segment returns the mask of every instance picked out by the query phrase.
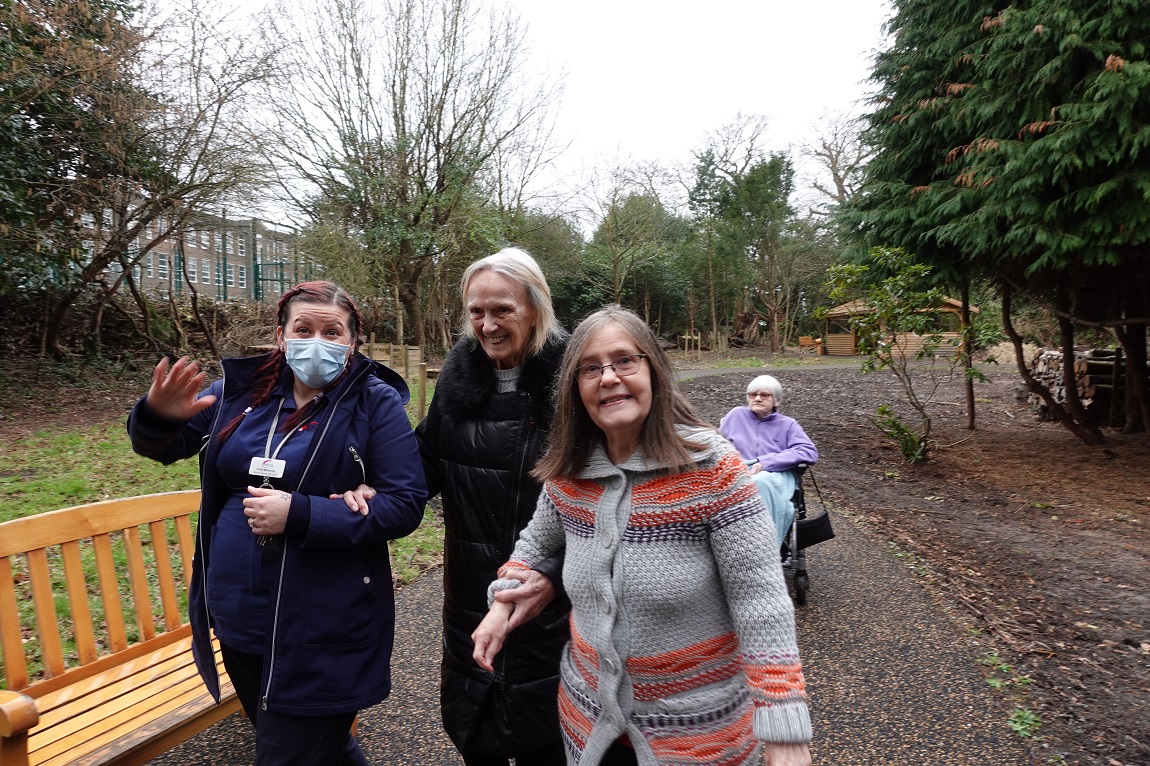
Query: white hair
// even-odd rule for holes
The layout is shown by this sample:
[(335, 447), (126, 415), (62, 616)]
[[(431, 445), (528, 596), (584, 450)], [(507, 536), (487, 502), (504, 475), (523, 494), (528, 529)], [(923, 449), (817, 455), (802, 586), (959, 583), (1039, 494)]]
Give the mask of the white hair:
[[(549, 340), (561, 340), (568, 335), (555, 315), (550, 288), (538, 263), (524, 250), (509, 247), (470, 264), (462, 275), (460, 288), (465, 300), (469, 283), (477, 273), (488, 270), (501, 275), (523, 286), (529, 302), (536, 312), (537, 322), (532, 329), (527, 351), (529, 355), (539, 354)], [(462, 323), (464, 334), (474, 340), (478, 340), (469, 320), (465, 304)]]
[(748, 385), (746, 391), (748, 395), (752, 393), (767, 391), (771, 393), (774, 401), (774, 406), (777, 407), (782, 403), (782, 390), (781, 385), (777, 379), (770, 375), (760, 375), (753, 379)]

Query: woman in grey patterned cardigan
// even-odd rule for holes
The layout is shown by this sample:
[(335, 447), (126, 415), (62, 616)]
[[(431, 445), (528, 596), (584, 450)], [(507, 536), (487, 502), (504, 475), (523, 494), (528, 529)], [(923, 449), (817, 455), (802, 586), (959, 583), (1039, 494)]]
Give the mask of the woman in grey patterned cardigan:
[(557, 409), (548, 449), (534, 471), (546, 483), (534, 516), (490, 591), (493, 607), (474, 634), (476, 662), (488, 668), (504, 642), (524, 571), (559, 548), (567, 548), (563, 577), (572, 605), (571, 638), (562, 659), (559, 709), (569, 764), (662, 764), (676, 763), (755, 764), (763, 752), (767, 766), (809, 765), (810, 722), (794, 628), (794, 613), (776, 556), (774, 527), (738, 453), (715, 431), (702, 422), (674, 385), (670, 363), (650, 329), (633, 313), (613, 305), (588, 316), (572, 336), (560, 371)]

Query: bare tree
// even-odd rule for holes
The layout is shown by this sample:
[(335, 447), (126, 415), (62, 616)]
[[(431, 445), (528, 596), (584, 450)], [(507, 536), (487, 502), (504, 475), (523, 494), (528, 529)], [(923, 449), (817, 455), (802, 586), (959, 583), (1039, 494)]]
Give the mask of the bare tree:
[[(284, 75), (270, 92), (267, 107), (274, 139), (263, 146), (280, 169), (287, 201), (311, 220), (341, 225), (361, 243), (360, 254), (369, 264), (367, 283), (349, 286), (363, 294), (386, 295), (397, 286), (407, 334), (418, 344), (424, 344), (423, 291), (436, 263), (459, 254), (461, 243), (477, 236), (497, 239), (499, 226), (475, 220), (462, 240), (455, 219), (479, 215), (497, 222), (499, 211), (487, 195), (494, 188), (507, 205), (513, 203), (535, 167), (548, 158), (549, 124), (559, 88), (556, 82), (527, 78), (525, 35), (516, 15), (486, 10), (473, 0), (323, 0), (316, 4), (281, 5), (265, 29), (283, 50)], [(521, 160), (517, 173), (503, 159), (512, 152)]]
[(113, 129), (96, 137), (120, 160), (105, 172), (73, 179), (86, 186), (85, 205), (72, 211), (78, 224), (74, 234), (81, 242), (70, 250), (72, 262), (67, 283), (55, 298), (46, 323), (44, 347), (61, 355), (60, 332), (78, 295), (94, 283), (105, 284), (104, 301), (110, 300), (134, 267), (157, 245), (184, 228), (188, 219), (211, 212), (250, 193), (263, 179), (258, 154), (252, 151), (250, 138), (244, 128), (247, 100), (254, 86), (267, 76), (269, 63), (257, 48), (229, 36), (218, 5), (194, 5), (145, 19), (137, 33), (138, 46), (130, 52), (132, 87), (109, 115)]
[(799, 147), (800, 156), (811, 163), (815, 169), (807, 180), (810, 186), (821, 195), (820, 201), (812, 207), (812, 212), (819, 215), (827, 215), (831, 207), (841, 205), (855, 195), (861, 185), (866, 164), (874, 154), (874, 150), (863, 142), (861, 135), (864, 125), (861, 118), (841, 113), (824, 116), (816, 127), (814, 136), (810, 141), (802, 142)]

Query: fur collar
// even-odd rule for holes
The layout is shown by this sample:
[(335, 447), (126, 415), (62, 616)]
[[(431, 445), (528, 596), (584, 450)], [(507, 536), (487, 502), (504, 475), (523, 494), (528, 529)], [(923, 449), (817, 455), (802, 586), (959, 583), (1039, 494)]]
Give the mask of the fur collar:
[[(496, 390), (494, 370), (487, 356), (479, 345), (466, 336), (456, 344), (447, 357), (436, 385), (436, 398), (446, 415), (453, 420), (467, 419), (481, 413)], [(542, 351), (524, 362), (517, 388), (530, 396), (532, 415), (539, 421), (548, 425), (551, 421), (553, 409), (554, 381), (566, 343), (566, 338), (560, 341), (549, 341)]]

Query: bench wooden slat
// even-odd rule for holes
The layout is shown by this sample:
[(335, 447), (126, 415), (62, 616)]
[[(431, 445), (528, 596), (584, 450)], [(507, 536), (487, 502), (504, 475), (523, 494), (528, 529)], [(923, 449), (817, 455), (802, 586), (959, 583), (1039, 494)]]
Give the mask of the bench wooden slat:
[(190, 586), (190, 574), (192, 570), (192, 559), (195, 548), (193, 531), (191, 525), (191, 518), (187, 515), (180, 515), (175, 520), (179, 547), (182, 560), (183, 571), (185, 575), (185, 586)]
[(137, 628), (142, 640), (150, 640), (156, 636), (149, 594), (148, 580), (144, 563), (143, 549), (138, 527), (130, 527), (124, 530), (124, 544)]
[(41, 727), (47, 727), (59, 723), (60, 715), (58, 711), (86, 699), (90, 702), (107, 689), (134, 680), (138, 684), (160, 676), (168, 663), (176, 661), (184, 665), (193, 665), (188, 653), (191, 643), (190, 631), (184, 630), (177, 640), (155, 647), (150, 647), (150, 651), (107, 667), (84, 677), (72, 680), (69, 684), (45, 691), (36, 686), (26, 692), (36, 700), (41, 713)]
[(164, 520), (150, 522), (149, 528), (151, 532), (155, 566), (158, 576), (164, 626), (166, 630), (173, 630), (181, 624), (175, 584), (175, 575), (172, 568), (169, 548), (167, 540), (167, 527)]
[(0, 540), (0, 557), (57, 545), (64, 541), (84, 539), (100, 534), (119, 531), (160, 519), (177, 516), (198, 511), (200, 493), (196, 491), (181, 491), (108, 501), (43, 513), (5, 523), (5, 534)]
[(105, 625), (108, 632), (109, 647), (112, 652), (123, 651), (128, 645), (115, 564), (110, 535), (104, 533), (93, 536), (93, 545), (96, 558), (99, 588), (104, 609)]
[[(229, 697), (218, 706), (209, 701), (206, 708), (203, 700), (195, 700), (173, 711), (163, 720), (143, 723), (132, 733), (131, 737), (98, 750), (71, 766), (92, 766), (109, 762), (113, 758), (116, 766), (142, 766), (198, 733), (229, 716), (240, 711), (240, 704), (228, 685), (224, 691)], [(132, 744), (131, 752), (124, 752), (125, 745)]]
[(122, 711), (144, 703), (158, 709), (168, 697), (174, 687), (206, 694), (202, 683), (192, 667), (190, 671), (186, 663), (177, 660), (174, 665), (170, 661), (159, 668), (167, 672), (152, 671), (138, 679), (128, 678), (58, 708), (42, 713), (40, 725), (32, 729), (33, 745), (32, 760), (37, 763), (51, 759), (62, 753), (83, 751), (88, 748), (88, 743), (117, 726), (117, 717)]
[[(113, 683), (75, 699), (68, 700), (59, 708), (44, 715), (39, 726), (34, 729), (33, 763), (103, 763), (92, 754), (101, 753), (104, 759), (115, 753), (125, 752), (145, 742), (151, 736), (142, 736), (138, 731), (150, 723), (153, 734), (178, 723), (167, 719), (177, 710), (186, 716), (195, 710), (206, 711), (216, 706), (189, 660), (190, 642), (180, 642), (183, 651), (165, 659), (154, 667), (143, 666), (136, 675), (118, 679)], [(231, 683), (222, 672), (222, 663), (218, 663), (224, 697), (231, 697)], [(235, 708), (231, 700), (226, 700), (228, 708)]]
[(187, 679), (110, 716), (96, 721), (80, 733), (74, 741), (57, 743), (66, 746), (59, 749), (55, 747), (35, 750), (30, 754), (33, 763), (44, 766), (106, 763), (111, 758), (146, 743), (144, 724), (157, 724), (154, 729), (161, 732), (180, 722), (170, 720), (177, 711), (183, 711), (183, 715), (201, 712), (216, 706), (208, 695), (199, 677)]
[(69, 687), (84, 688), (80, 685), (86, 680), (123, 665), (127, 665), (140, 658), (146, 658), (162, 650), (170, 644), (176, 643), (190, 635), (190, 626), (184, 625), (177, 631), (161, 634), (151, 641), (140, 644), (132, 644), (121, 652), (103, 656), (91, 664), (73, 668), (60, 677), (44, 679), (37, 681), (22, 692), (36, 698), (40, 698)]
[(79, 543), (75, 541), (68, 541), (61, 546), (65, 574), (66, 590), (72, 616), (73, 636), (80, 664), (86, 664), (95, 660), (97, 655), (95, 638), (88, 598), (88, 592)]
[(4, 668), (7, 685), (10, 690), (21, 690), (28, 685), (27, 665), (24, 656), (23, 639), (15, 590), (15, 583), (10, 558), (0, 556), (0, 651), (5, 659)]
[(42, 706), (40, 723), (33, 729), (36, 761), (47, 760), (57, 753), (84, 748), (86, 741), (116, 725), (117, 716), (123, 711), (149, 705), (158, 707), (172, 694), (171, 689), (178, 688), (207, 693), (190, 658), (190, 639), (166, 647), (167, 655), (143, 658), (129, 665), (86, 680), (82, 689), (66, 689), (38, 700), (38, 705)]
[(58, 620), (46, 550), (42, 548), (28, 551), (27, 560), (37, 621), (44, 672), (49, 676), (57, 676), (63, 673), (65, 668), (58, 628)]

